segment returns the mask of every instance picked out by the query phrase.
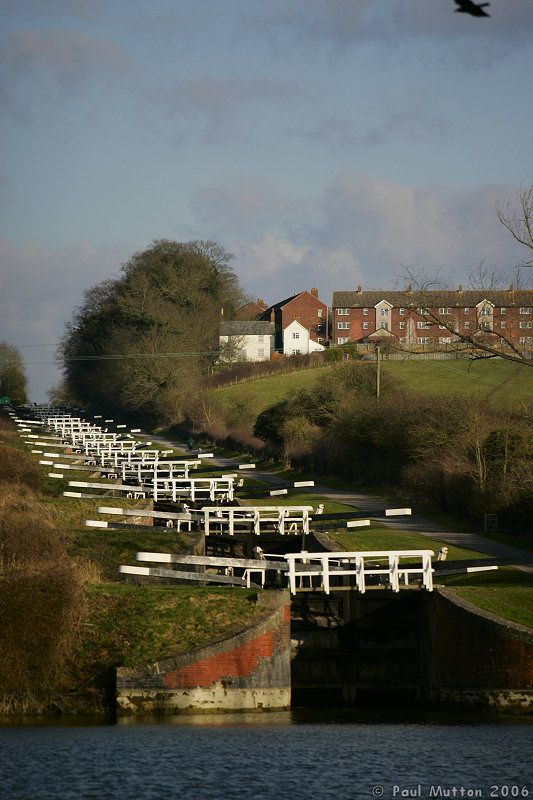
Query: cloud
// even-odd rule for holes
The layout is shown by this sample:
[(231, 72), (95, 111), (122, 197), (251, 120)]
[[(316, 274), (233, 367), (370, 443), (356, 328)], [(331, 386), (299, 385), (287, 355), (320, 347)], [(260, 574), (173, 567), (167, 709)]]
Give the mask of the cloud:
[(0, 302), (1, 338), (17, 346), (23, 345), (20, 352), (28, 362), (28, 371), (33, 399), (46, 399), (46, 390), (58, 381), (59, 373), (54, 361), (57, 344), (64, 331), (64, 324), (71, 317), (73, 310), (82, 303), (84, 290), (118, 272), (119, 265), (127, 258), (127, 248), (115, 247), (97, 247), (87, 242), (80, 242), (64, 247), (46, 247), (30, 243), (18, 244), (7, 239), (0, 239), (0, 251), (1, 279)]
[(287, 81), (276, 81), (268, 78), (235, 76), (215, 77), (205, 75), (176, 83), (168, 89), (152, 94), (152, 99), (163, 108), (167, 117), (178, 127), (178, 138), (185, 138), (191, 136), (199, 136), (206, 141), (216, 141), (229, 135), (239, 138), (245, 137), (248, 126), (254, 122), (254, 117), (250, 116), (252, 108), (257, 116), (261, 109), (269, 109), (274, 102), (278, 113), (281, 106), (291, 107), (296, 100), (306, 97), (307, 93), (301, 87)]
[(426, 40), (445, 39), (452, 45), (466, 41), (505, 46), (506, 50), (530, 42), (533, 29), (533, 18), (530, 0), (516, 0), (502, 4), (492, 3), (490, 19), (478, 19), (455, 13), (455, 6), (452, 0), (441, 0), (437, 3), (426, 0), (384, 0), (380, 4), (370, 0), (273, 0), (269, 4), (247, 14), (247, 25), (266, 31), (271, 40), (278, 44), (289, 40), (307, 48), (310, 42), (343, 49), (355, 43), (382, 41), (396, 47), (401, 40), (417, 39)]
[(18, 31), (7, 35), (0, 51), (0, 64), (3, 74), (0, 90), (0, 99), (4, 106), (20, 119), (28, 117), (22, 109), (24, 105), (19, 96), (27, 79), (33, 88), (40, 86), (40, 93), (49, 94), (50, 85), (68, 97), (76, 95), (94, 79), (116, 78), (125, 74), (128, 68), (128, 61), (120, 48), (107, 40), (75, 32), (55, 31)]
[(393, 100), (382, 103), (381, 108), (374, 111), (368, 116), (374, 117), (378, 120), (372, 124), (357, 121), (345, 115), (330, 114), (321, 116), (311, 124), (294, 128), (290, 133), (318, 145), (329, 145), (342, 150), (353, 152), (354, 147), (374, 147), (382, 145), (391, 140), (395, 142), (401, 139), (426, 142), (430, 139), (449, 139), (456, 131), (458, 126), (450, 123), (443, 118), (433, 115), (428, 107), (421, 103), (413, 103), (406, 100), (395, 110)]
[(246, 290), (273, 302), (302, 289), (317, 285), (322, 296), (330, 302), (332, 291), (352, 288), (358, 284), (387, 289), (411, 266), (431, 274), (442, 268), (458, 282), (466, 283), (467, 273), (483, 260), (489, 265), (498, 265), (512, 281), (514, 268), (525, 255), (495, 218), (495, 205), (498, 198), (513, 197), (517, 187), (498, 185), (486, 185), (470, 189), (452, 188), (436, 184), (405, 186), (363, 175), (345, 173), (331, 181), (315, 200), (281, 192), (256, 178), (233, 176), (224, 183), (203, 186), (191, 203), (197, 232), (206, 231), (236, 255), (235, 268)]

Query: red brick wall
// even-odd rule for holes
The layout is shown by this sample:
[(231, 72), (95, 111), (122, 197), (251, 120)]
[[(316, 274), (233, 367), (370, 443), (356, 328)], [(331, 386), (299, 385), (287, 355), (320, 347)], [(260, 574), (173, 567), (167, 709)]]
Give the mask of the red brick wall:
[(436, 703), (493, 707), (494, 709), (509, 708), (518, 711), (530, 709), (533, 705), (533, 630), (513, 623), (477, 608), (447, 590), (440, 589), (428, 597), (429, 617), (424, 644), (426, 649), (427, 685), (430, 698)]
[(290, 594), (286, 591), (274, 592), (264, 592), (259, 595), (259, 602), (265, 609), (265, 613), (257, 623), (232, 636), (204, 647), (197, 648), (181, 656), (139, 669), (117, 668), (117, 690), (126, 694), (130, 690), (141, 691), (174, 690), (210, 687), (217, 683), (229, 686), (238, 686), (249, 689), (256, 687), (290, 687)]
[[(310, 338), (316, 342), (320, 338), (325, 341), (327, 337), (327, 331), (328, 309), (327, 305), (308, 292), (303, 292), (281, 308), (281, 327), (283, 331), (295, 318), (306, 328), (310, 331)], [(319, 333), (316, 329), (320, 323), (323, 327)], [(319, 308), (322, 312), (322, 317), (317, 316)]]

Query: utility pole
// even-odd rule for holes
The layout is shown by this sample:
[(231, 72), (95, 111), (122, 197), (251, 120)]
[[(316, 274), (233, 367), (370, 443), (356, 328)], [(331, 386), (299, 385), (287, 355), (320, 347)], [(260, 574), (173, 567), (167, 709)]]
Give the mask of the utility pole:
[(380, 398), (380, 374), (381, 370), (380, 349), (379, 344), (376, 348), (377, 365), (376, 380), (376, 398), (378, 402)]

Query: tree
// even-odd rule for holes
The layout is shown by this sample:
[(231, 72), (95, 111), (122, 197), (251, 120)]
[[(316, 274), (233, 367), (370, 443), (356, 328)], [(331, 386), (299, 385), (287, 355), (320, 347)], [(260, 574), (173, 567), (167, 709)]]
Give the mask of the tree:
[(82, 400), (106, 407), (142, 413), (162, 422), (171, 423), (181, 420), (184, 401), (215, 358), (218, 347), (220, 311), (223, 306), (231, 314), (242, 302), (242, 293), (237, 278), (228, 265), (231, 256), (213, 242), (196, 242), (181, 243), (158, 239), (146, 250), (134, 254), (122, 268), (119, 278), (103, 282), (87, 292), (84, 302), (68, 325), (62, 346), (62, 353), (66, 376), (71, 392)]
[[(518, 205), (514, 204), (509, 200), (497, 204), (496, 210), (498, 219), (507, 229), (516, 240), (530, 250), (533, 251), (533, 184), (518, 193)], [(523, 262), (522, 266), (533, 267), (533, 257), (528, 261)]]
[(6, 342), (0, 341), (0, 396), (9, 396), (13, 404), (19, 405), (27, 402), (27, 381), (23, 361), (17, 349)]

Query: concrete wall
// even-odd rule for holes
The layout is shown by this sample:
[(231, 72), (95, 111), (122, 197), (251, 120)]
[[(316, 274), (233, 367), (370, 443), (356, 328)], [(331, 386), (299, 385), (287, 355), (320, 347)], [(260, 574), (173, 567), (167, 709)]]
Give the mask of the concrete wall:
[(520, 712), (533, 709), (533, 630), (498, 617), (463, 600), (449, 590), (441, 589), (426, 598), (426, 651), (424, 661), (427, 671), (425, 678), (428, 700), (439, 705), (455, 705)]
[(259, 593), (258, 602), (266, 612), (255, 625), (225, 639), (174, 658), (138, 669), (117, 668), (117, 709), (119, 715), (151, 713), (183, 713), (278, 710), (289, 707), (291, 695), (290, 678), (290, 596), (286, 590)]

